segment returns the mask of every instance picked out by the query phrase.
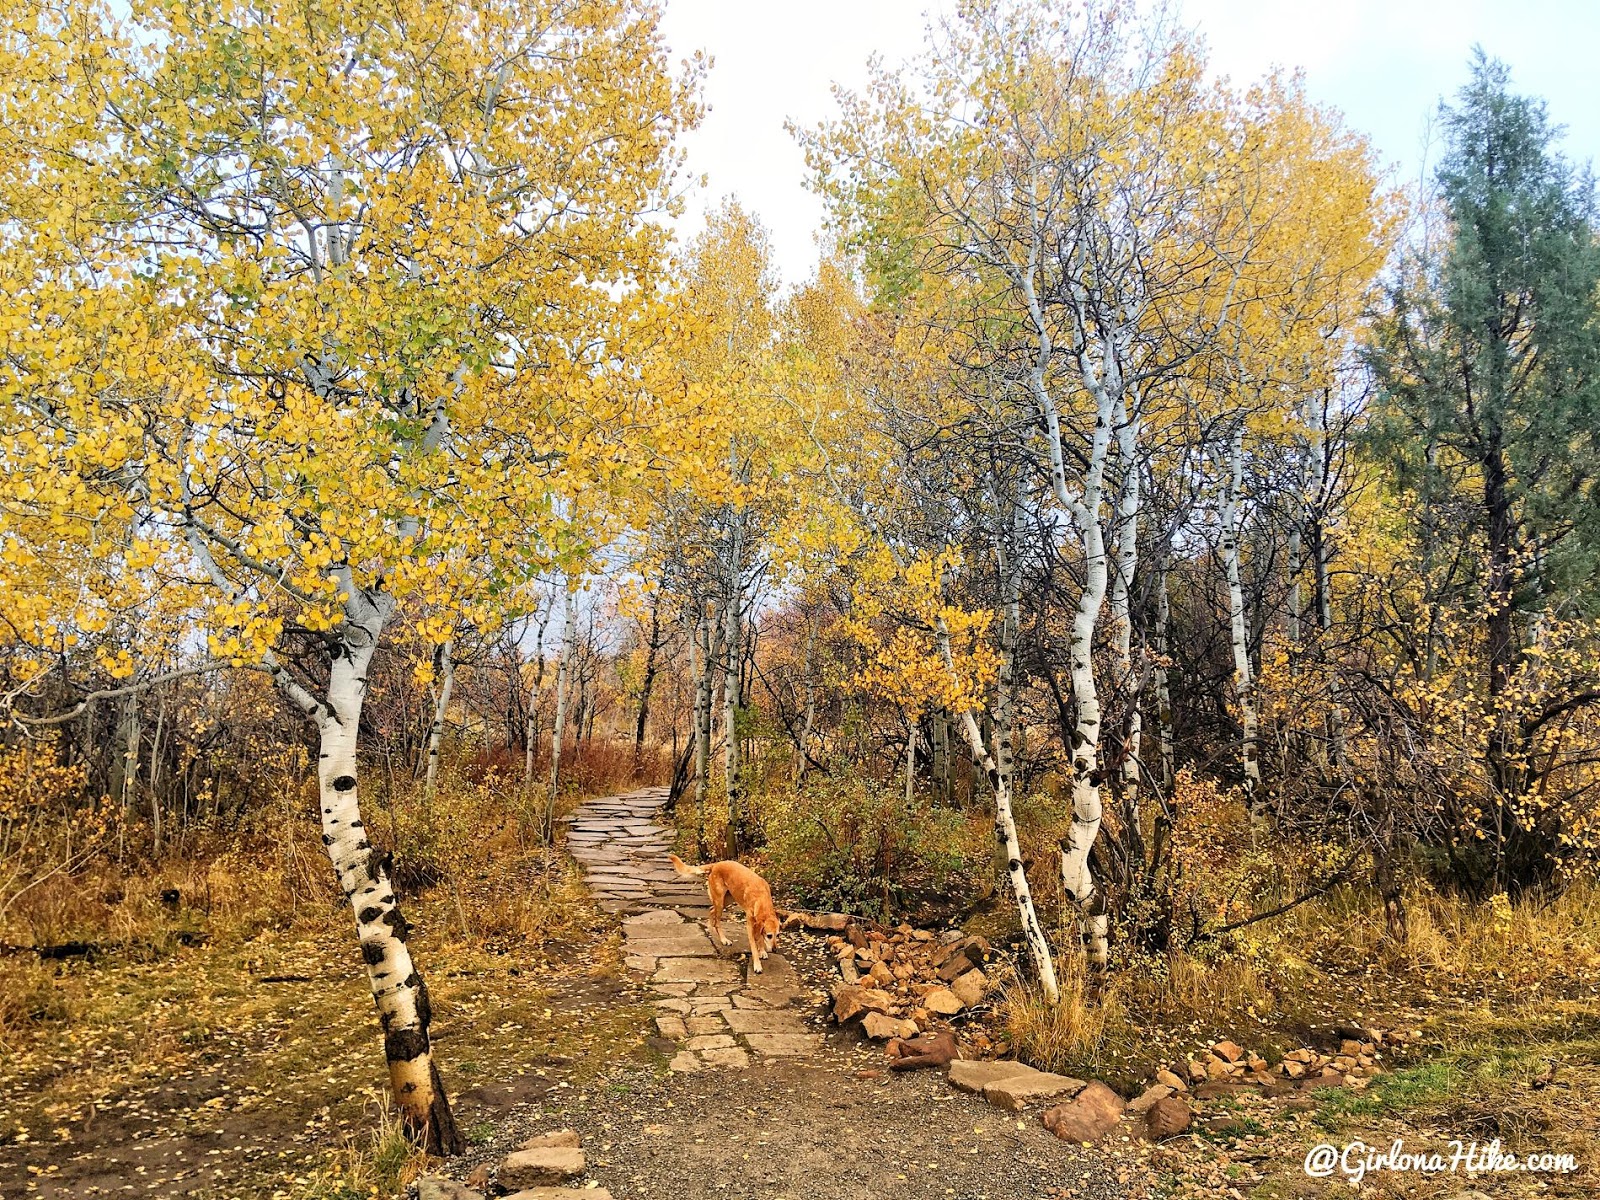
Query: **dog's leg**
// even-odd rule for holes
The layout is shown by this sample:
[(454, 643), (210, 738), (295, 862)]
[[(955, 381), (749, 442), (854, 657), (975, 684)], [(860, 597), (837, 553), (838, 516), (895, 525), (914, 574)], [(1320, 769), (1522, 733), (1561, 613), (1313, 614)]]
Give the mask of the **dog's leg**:
[(711, 912), (709, 922), (714, 940), (726, 947), (732, 944), (721, 927), (722, 910), (726, 897), (726, 889), (716, 877), (712, 876), (708, 883), (708, 891), (711, 902)]
[(747, 912), (745, 921), (748, 941), (750, 947), (752, 971), (756, 974), (762, 974), (763, 941), (758, 933), (753, 917)]

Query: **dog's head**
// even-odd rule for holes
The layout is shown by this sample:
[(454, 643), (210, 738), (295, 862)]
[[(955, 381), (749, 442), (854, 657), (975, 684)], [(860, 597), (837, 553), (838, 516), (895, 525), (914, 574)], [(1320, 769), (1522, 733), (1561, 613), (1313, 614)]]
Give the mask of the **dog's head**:
[(765, 953), (771, 954), (776, 944), (782, 924), (776, 914), (768, 917), (761, 923), (760, 933)]

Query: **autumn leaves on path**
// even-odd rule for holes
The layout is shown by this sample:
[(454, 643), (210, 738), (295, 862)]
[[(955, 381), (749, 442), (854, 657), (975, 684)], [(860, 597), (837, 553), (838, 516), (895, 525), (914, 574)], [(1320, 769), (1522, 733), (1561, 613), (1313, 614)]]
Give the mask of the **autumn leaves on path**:
[(646, 789), (639, 792), (587, 802), (569, 817), (568, 848), (586, 872), (589, 884), (606, 910), (622, 913), (627, 967), (646, 979), (655, 996), (658, 1032), (680, 1046), (670, 1065), (675, 1072), (749, 1066), (768, 1058), (807, 1055), (819, 1047), (823, 1036), (810, 1028), (791, 1005), (808, 996), (791, 964), (778, 952), (766, 958), (762, 974), (751, 972), (744, 924), (737, 913), (726, 914), (722, 926), (732, 945), (716, 948), (702, 920), (709, 910), (704, 884), (679, 878), (669, 865), (670, 831), (655, 819), (667, 802), (666, 789)]

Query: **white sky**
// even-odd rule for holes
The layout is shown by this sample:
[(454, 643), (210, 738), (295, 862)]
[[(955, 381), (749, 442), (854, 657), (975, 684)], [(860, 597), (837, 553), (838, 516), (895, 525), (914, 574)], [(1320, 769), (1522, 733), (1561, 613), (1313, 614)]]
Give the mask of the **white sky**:
[[(1183, 0), (1182, 19), (1206, 35), (1213, 69), (1243, 83), (1275, 67), (1303, 69), (1311, 98), (1343, 110), (1351, 127), (1366, 133), (1400, 180), (1415, 180), (1424, 167), (1425, 130), (1440, 98), (1453, 95), (1465, 79), (1474, 42), (1511, 65), (1514, 89), (1546, 98), (1553, 119), (1568, 129), (1561, 149), (1575, 161), (1600, 159), (1600, 0)], [(834, 114), (831, 85), (862, 85), (870, 54), (896, 64), (921, 49), (928, 0), (665, 0), (664, 32), (677, 56), (705, 49), (715, 60), (705, 89), (710, 110), (701, 128), (688, 137), (689, 173), (707, 175), (706, 189), (692, 193), (685, 237), (699, 228), (698, 213), (733, 194), (770, 229), (784, 283), (793, 286), (809, 276), (816, 261), (822, 206), (805, 188), (802, 152), (784, 128), (786, 118), (808, 127)]]

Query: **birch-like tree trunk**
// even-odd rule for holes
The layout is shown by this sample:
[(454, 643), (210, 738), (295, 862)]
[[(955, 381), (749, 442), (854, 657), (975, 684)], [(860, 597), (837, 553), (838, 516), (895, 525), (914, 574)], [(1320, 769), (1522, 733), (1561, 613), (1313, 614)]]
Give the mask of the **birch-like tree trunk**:
[(438, 770), (444, 724), (454, 685), (454, 662), (452, 654), (452, 641), (448, 640), (436, 647), (434, 659), (437, 684), (433, 716), (428, 739), (423, 795), (424, 813), (430, 812), (436, 794)]
[[(1029, 374), (1029, 386), (1045, 423), (1052, 489), (1058, 503), (1071, 516), (1082, 550), (1085, 581), (1073, 618), (1069, 647), (1069, 668), (1076, 714), (1071, 744), (1073, 821), (1060, 859), (1065, 895), (1079, 907), (1083, 940), (1090, 965), (1103, 967), (1108, 960), (1106, 903), (1092, 876), (1089, 859), (1103, 819), (1099, 769), (1101, 710), (1093, 666), (1093, 642), (1108, 583), (1108, 559), (1101, 513), (1101, 494), (1112, 432), (1121, 399), (1122, 387), (1115, 328), (1092, 334), (1087, 318), (1079, 316), (1080, 339), (1074, 355), (1083, 384), (1095, 402), (1096, 418), (1080, 492), (1074, 493), (1067, 483), (1059, 415), (1047, 379), (1054, 347), (1033, 282), (1040, 248), (1034, 242), (1026, 275), (1018, 275), (1035, 329), (1038, 347)], [(1090, 337), (1097, 338), (1098, 362), (1090, 348)]]
[(129, 693), (124, 703), (118, 730), (123, 744), (113, 781), (120, 807), (118, 843), (119, 860), (123, 854), (125, 833), (133, 808), (137, 783), (139, 754), (141, 735), (139, 699), (137, 693)]
[(540, 616), (537, 627), (534, 676), (529, 689), (524, 726), (524, 784), (531, 789), (533, 778), (539, 728), (538, 713), (545, 670), (543, 647), (549, 613)]
[(555, 706), (552, 736), (550, 774), (546, 808), (545, 832), (547, 840), (554, 840), (554, 818), (559, 781), (560, 762), (565, 732), (569, 684), (576, 637), (576, 607), (574, 595), (569, 586), (565, 591), (563, 640), (557, 672)]
[(164, 695), (158, 702), (157, 717), (151, 749), (149, 786), (151, 801), (152, 829), (154, 852), (158, 855), (162, 852), (164, 838), (163, 809), (159, 789), (159, 766), (166, 721), (166, 701)]
[(703, 836), (710, 770), (712, 688), (714, 674), (714, 661), (712, 649), (711, 615), (703, 603), (696, 601), (699, 609), (694, 635), (695, 642), (699, 649), (699, 664), (695, 674), (694, 757), (695, 761), (694, 822), (696, 849), (700, 849)]
[(809, 765), (808, 750), (814, 727), (816, 714), (815, 650), (817, 621), (815, 615), (808, 615), (805, 660), (805, 698), (801, 731), (797, 743), (797, 758), (795, 776), (797, 780), (804, 775)]
[(1230, 635), (1233, 657), (1236, 700), (1239, 706), (1241, 727), (1241, 752), (1245, 791), (1252, 826), (1259, 831), (1266, 823), (1265, 795), (1261, 785), (1258, 755), (1259, 724), (1255, 700), (1253, 670), (1249, 655), (1245, 606), (1240, 569), (1240, 529), (1243, 486), (1243, 452), (1244, 428), (1242, 422), (1230, 442), (1228, 476), (1221, 512), (1221, 546), (1226, 574), (1229, 602)]
[(652, 599), (650, 627), (634, 739), (634, 752), (636, 773), (642, 753), (647, 729), (650, 702), (655, 680), (661, 640), (660, 620), (661, 594), (658, 589)]
[(1170, 600), (1168, 586), (1171, 553), (1169, 549), (1162, 555), (1157, 584), (1155, 641), (1156, 661), (1154, 672), (1160, 761), (1159, 770), (1163, 791), (1170, 796), (1175, 780), (1175, 745), (1168, 663), (1170, 656)]
[(1138, 455), (1140, 423), (1136, 417), (1130, 420), (1125, 398), (1116, 405), (1116, 436), (1122, 476), (1116, 509), (1117, 541), (1116, 568), (1112, 578), (1109, 603), (1113, 626), (1117, 680), (1125, 713), (1120, 780), (1126, 844), (1136, 872), (1143, 864), (1144, 854), (1140, 787), (1142, 718), (1140, 708), (1141, 674), (1135, 672), (1132, 651), (1133, 628), (1131, 594), (1138, 563), (1138, 540), (1141, 498), (1141, 471)]
[(728, 804), (729, 854), (735, 856), (744, 837), (741, 787), (740, 783), (741, 769), (737, 719), (740, 702), (740, 679), (743, 642), (742, 615), (742, 586), (744, 539), (744, 519), (741, 513), (733, 522), (726, 586), (723, 638), (724, 670), (723, 687), (724, 778)]
[(916, 714), (910, 710), (906, 710), (905, 717), (907, 724), (907, 742), (904, 777), (904, 799), (906, 816), (909, 821), (915, 801), (915, 754), (918, 723)]
[(431, 1015), (427, 989), (412, 960), (407, 945), (409, 928), (397, 905), (388, 874), (388, 855), (375, 849), (367, 837), (358, 802), (358, 733), (371, 659), (394, 604), (388, 596), (363, 591), (347, 578), (343, 585), (350, 598), (329, 675), (325, 701), (318, 702), (280, 669), (273, 673), (278, 683), (317, 724), (319, 736), (318, 780), (324, 844), (353, 913), (370, 987), (379, 1013), (391, 1086), (406, 1123), (430, 1153), (453, 1154), (465, 1149), (432, 1058), (429, 1031)]
[[(971, 711), (960, 712), (958, 718), (973, 760), (981, 765), (993, 789), (995, 798), (995, 837), (1005, 854), (1007, 874), (1019, 912), (1023, 933), (1047, 1000), (1054, 1005), (1059, 999), (1059, 988), (1048, 940), (1036, 912), (1022, 859), (1012, 809), (1012, 797), (1006, 775), (986, 746), (977, 722)], [(948, 630), (941, 620), (937, 628), (939, 649), (952, 678), (956, 672)], [(1002, 676), (1009, 674), (1008, 656), (1002, 652)]]

